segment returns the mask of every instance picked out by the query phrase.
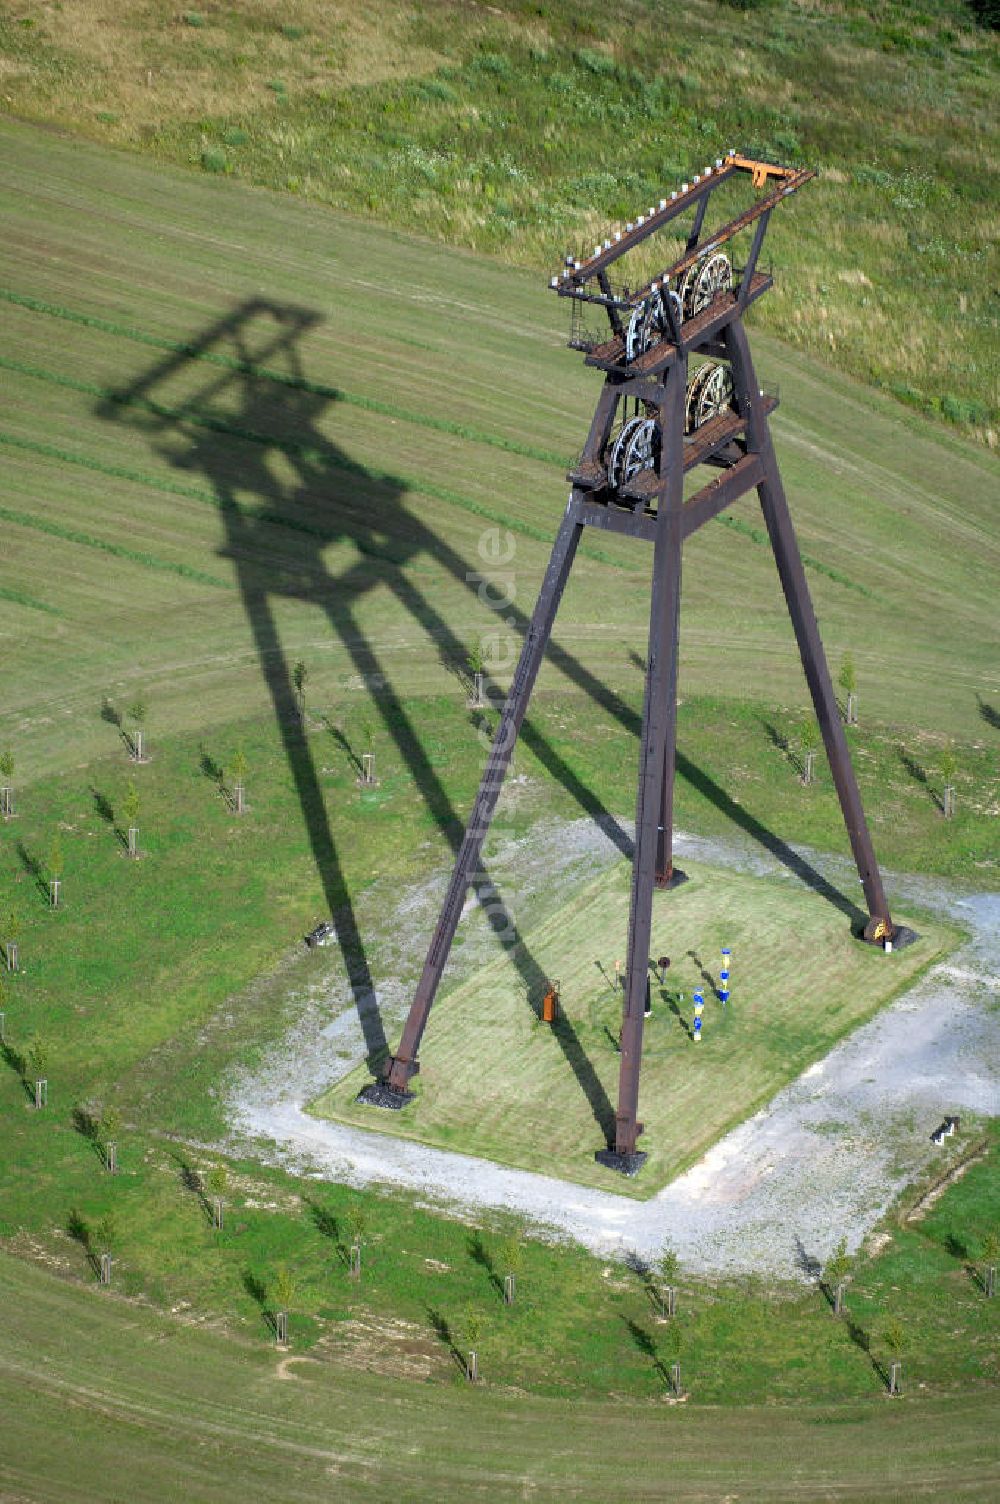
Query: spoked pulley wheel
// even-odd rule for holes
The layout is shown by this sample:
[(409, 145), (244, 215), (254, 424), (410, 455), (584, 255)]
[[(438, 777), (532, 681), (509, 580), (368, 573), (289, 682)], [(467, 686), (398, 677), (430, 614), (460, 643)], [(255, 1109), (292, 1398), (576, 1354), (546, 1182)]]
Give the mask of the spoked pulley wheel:
[(700, 390), (695, 418), (695, 426), (699, 427), (706, 422), (720, 414), (730, 406), (733, 396), (733, 381), (730, 368), (722, 362), (712, 363), (710, 371)]
[(663, 311), (659, 292), (655, 291), (636, 306), (631, 315), (626, 332), (626, 357), (628, 362), (632, 363), (661, 337), (664, 327)]
[(707, 361), (699, 367), (688, 384), (685, 400), (685, 431), (688, 435), (730, 406), (733, 394), (733, 383), (730, 368), (721, 361)]
[(709, 305), (720, 292), (732, 289), (732, 267), (728, 257), (720, 252), (708, 258), (700, 267), (691, 292), (691, 314), (695, 315)]
[(641, 471), (655, 466), (659, 448), (659, 427), (655, 419), (636, 415), (624, 424), (615, 440), (610, 453), (607, 470), (610, 485), (617, 490), (622, 488)]

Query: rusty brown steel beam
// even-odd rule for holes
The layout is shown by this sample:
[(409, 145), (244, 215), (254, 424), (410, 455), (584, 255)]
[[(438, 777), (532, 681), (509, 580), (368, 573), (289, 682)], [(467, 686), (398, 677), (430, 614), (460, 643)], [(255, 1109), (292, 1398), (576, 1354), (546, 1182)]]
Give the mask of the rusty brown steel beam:
[(814, 170), (803, 169), (783, 183), (714, 232), (693, 249), (688, 251), (634, 294), (635, 301), (639, 302), (653, 290), (654, 284), (658, 286), (667, 281), (674, 280), (703, 258), (712, 254), (757, 220), (762, 215), (771, 211), (783, 198), (788, 196), (816, 175)]
[(745, 330), (741, 320), (728, 325), (726, 336), (737, 402), (747, 421), (748, 447), (763, 463), (764, 474), (757, 491), (805, 673), (869, 913), (866, 938), (892, 937), (895, 933), (856, 780), (795, 533), (779, 473)]
[(656, 536), (656, 516), (645, 511), (632, 512), (597, 502), (581, 499), (579, 517), (584, 525), (653, 543)]
[[(681, 348), (663, 338), (651, 346), (629, 368), (624, 361), (624, 341), (618, 337), (594, 348), (585, 358), (586, 365), (614, 374), (632, 373), (631, 379), (648, 380), (659, 375), (677, 359), (679, 348), (686, 353), (696, 353), (719, 335), (729, 321), (739, 316), (742, 310), (733, 291), (726, 291), (715, 298), (701, 313), (686, 321), (683, 327), (684, 335)], [(759, 272), (754, 274), (746, 294), (744, 306), (755, 301), (772, 287), (772, 278)]]
[(623, 1009), (615, 1146), (598, 1154), (599, 1161), (632, 1175), (646, 1159), (636, 1146), (643, 1127), (638, 1118), (639, 1085), (654, 883), (665, 759), (672, 765), (676, 725), (676, 697), (682, 545), (683, 468), (680, 459), (684, 422), (686, 367), (682, 362), (668, 372), (659, 418), (666, 464), (662, 476), (657, 512), (653, 560), (648, 660), (640, 755), (626, 975)]
[(549, 562), (479, 788), (396, 1054), (386, 1063), (384, 1079), (365, 1088), (360, 1097), (376, 1106), (394, 1108), (405, 1106), (411, 1095), (407, 1083), (418, 1068), (418, 1050), (462, 912), (465, 895), (478, 872), (482, 846), (489, 828), (509, 761), (520, 729), (582, 531), (579, 500), (571, 494), (555, 540)]
[[(652, 216), (648, 217), (609, 248), (581, 263), (579, 268), (565, 268), (567, 276), (550, 279), (550, 288), (563, 297), (581, 297), (595, 301), (595, 296), (586, 290), (588, 281), (605, 274), (600, 301), (608, 297), (607, 267), (668, 223), (685, 209), (701, 204), (716, 187), (740, 169), (725, 165)], [(781, 170), (785, 175), (773, 189), (699, 243), (685, 250), (685, 254), (635, 292), (629, 301), (638, 303), (663, 283), (679, 276), (704, 256), (714, 252), (815, 176), (814, 169), (768, 169), (773, 172)]]
[(692, 182), (686, 192), (679, 192), (664, 201), (664, 209), (655, 208), (652, 215), (638, 216), (632, 230), (625, 232), (607, 248), (581, 262), (580, 268), (569, 268), (569, 277), (555, 289), (564, 295), (572, 286), (579, 287), (604, 272), (624, 255), (706, 197), (721, 183), (734, 175), (740, 169), (730, 166), (727, 159), (722, 159), (722, 167), (712, 167), (708, 175), (699, 174), (697, 183)]
[(683, 528), (685, 540), (702, 526), (727, 508), (762, 481), (764, 472), (762, 463), (758, 454), (747, 454), (732, 467), (722, 472), (718, 478), (704, 487), (686, 502), (683, 511)]

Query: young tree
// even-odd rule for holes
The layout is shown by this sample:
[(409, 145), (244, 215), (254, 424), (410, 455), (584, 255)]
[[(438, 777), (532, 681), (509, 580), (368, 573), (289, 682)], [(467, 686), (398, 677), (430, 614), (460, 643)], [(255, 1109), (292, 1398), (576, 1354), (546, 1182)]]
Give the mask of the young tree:
[(8, 819), (14, 815), (13, 790), (13, 782), (15, 766), (13, 753), (11, 749), (7, 748), (0, 755), (0, 814), (4, 819)]
[(20, 931), (20, 918), (15, 909), (9, 909), (6, 914), (4, 920), (4, 941), (7, 970), (16, 974), (19, 968), (19, 948), (18, 943)]
[(354, 1200), (347, 1210), (346, 1218), (351, 1240), (349, 1251), (349, 1273), (360, 1279), (361, 1269), (361, 1250), (364, 1237), (368, 1227), (368, 1213), (365, 1204), (360, 1200)]
[(806, 785), (810, 785), (814, 780), (814, 766), (816, 751), (819, 744), (819, 732), (814, 716), (808, 712), (801, 721), (799, 731), (799, 741), (803, 755), (803, 765), (802, 782)]
[(679, 1271), (679, 1257), (669, 1242), (664, 1244), (653, 1266), (658, 1282), (657, 1294), (663, 1316), (672, 1316), (676, 1315), (676, 1282)]
[(224, 1199), (228, 1184), (228, 1174), (226, 1168), (222, 1166), (216, 1166), (210, 1172), (207, 1178), (208, 1188), (213, 1198), (212, 1215), (214, 1228), (221, 1230), (224, 1224)]
[(827, 1261), (824, 1270), (824, 1276), (832, 1301), (833, 1314), (838, 1317), (843, 1311), (844, 1287), (851, 1268), (851, 1260), (848, 1254), (846, 1237), (841, 1237), (833, 1253)]
[(469, 648), (466, 655), (466, 662), (472, 678), (472, 693), (469, 704), (471, 708), (482, 708), (484, 704), (483, 685), (484, 657), (480, 640), (476, 640)]
[(844, 715), (845, 722), (850, 725), (857, 723), (857, 682), (854, 662), (851, 653), (845, 653), (842, 662), (838, 678), (839, 685), (845, 693), (846, 701)]
[(900, 1358), (905, 1342), (905, 1329), (900, 1319), (894, 1316), (887, 1320), (883, 1329), (883, 1340), (891, 1356), (889, 1379), (889, 1394), (894, 1395), (900, 1394), (901, 1372), (902, 1365)]
[(366, 718), (361, 724), (361, 730), (366, 749), (362, 756), (362, 782), (366, 784), (372, 784), (376, 783), (375, 770), (375, 727), (372, 719)]
[(277, 1265), (273, 1283), (273, 1290), (275, 1305), (275, 1320), (276, 1340), (281, 1346), (288, 1343), (288, 1322), (289, 1310), (295, 1296), (296, 1281), (286, 1265), (283, 1261)]
[(130, 779), (123, 799), (122, 810), (127, 829), (127, 845), (128, 855), (132, 858), (138, 857), (138, 822), (140, 807), (139, 794), (134, 780)]
[(139, 696), (128, 709), (128, 714), (134, 726), (131, 742), (133, 760), (140, 763), (146, 760), (144, 741), (147, 712), (146, 702)]
[(682, 1337), (680, 1325), (675, 1321), (670, 1323), (662, 1343), (662, 1350), (665, 1358), (670, 1361), (670, 1382), (675, 1395), (679, 1398), (682, 1392), (680, 1359), (682, 1346)]
[(60, 894), (63, 866), (63, 857), (61, 841), (58, 836), (54, 836), (51, 841), (48, 856), (49, 885), (50, 903), (52, 908), (58, 907)]
[(121, 1113), (115, 1105), (109, 1104), (102, 1111), (99, 1126), (103, 1144), (105, 1163), (109, 1173), (114, 1174), (117, 1170), (117, 1144), (122, 1124)]
[(305, 692), (308, 675), (308, 671), (304, 661), (300, 659), (296, 661), (293, 667), (292, 679), (297, 701), (298, 712), (300, 719), (304, 719), (305, 709)]
[(242, 815), (245, 811), (245, 785), (248, 769), (248, 762), (242, 747), (238, 747), (232, 759), (231, 775), (233, 782), (235, 811), (237, 815)]
[(113, 1212), (109, 1210), (102, 1215), (97, 1224), (94, 1232), (93, 1245), (97, 1247), (99, 1256), (99, 1276), (102, 1285), (111, 1285), (112, 1250), (117, 1240), (117, 1221)]
[(462, 1329), (467, 1350), (466, 1367), (466, 1376), (470, 1383), (478, 1382), (478, 1349), (482, 1334), (482, 1317), (473, 1306), (469, 1305), (463, 1310)]
[(94, 1241), (99, 1250), (109, 1253), (118, 1239), (118, 1226), (116, 1217), (113, 1211), (108, 1210), (101, 1216), (96, 1225), (94, 1235)]
[(35, 1107), (45, 1107), (48, 1101), (48, 1082), (47, 1078), (48, 1064), (48, 1045), (36, 1034), (30, 1041), (24, 1058), (27, 1074), (27, 1085), (35, 1094)]
[(995, 1295), (997, 1265), (1000, 1260), (1000, 1230), (991, 1229), (983, 1239), (982, 1252), (984, 1266), (983, 1275), (983, 1285), (985, 1293), (990, 1299)]
[(37, 1078), (41, 1075), (45, 1075), (48, 1064), (48, 1043), (38, 1035), (33, 1035), (29, 1042), (25, 1058), (30, 1077)]
[(503, 1239), (499, 1247), (499, 1260), (504, 1273), (504, 1304), (510, 1305), (514, 1304), (516, 1293), (516, 1279), (523, 1261), (523, 1250), (524, 1228), (519, 1225)]
[(957, 765), (954, 751), (950, 743), (946, 743), (940, 755), (939, 764), (943, 784), (942, 795), (942, 812), (945, 818), (951, 818), (955, 812), (955, 792), (953, 780), (955, 776)]

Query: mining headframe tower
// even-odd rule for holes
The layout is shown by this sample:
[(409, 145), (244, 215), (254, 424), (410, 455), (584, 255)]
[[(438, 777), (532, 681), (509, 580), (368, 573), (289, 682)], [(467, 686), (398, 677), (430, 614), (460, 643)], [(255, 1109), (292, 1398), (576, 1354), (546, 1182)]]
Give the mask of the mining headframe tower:
[[(773, 447), (768, 419), (778, 400), (758, 383), (744, 324), (744, 313), (773, 286), (759, 259), (770, 217), (779, 204), (816, 174), (729, 152), (604, 240), (584, 259), (569, 257), (550, 285), (572, 308), (570, 343), (605, 377), (581, 457), (568, 476), (573, 485), (397, 1052), (360, 1097), (376, 1106), (400, 1109), (413, 1098), (408, 1085), (418, 1066), (418, 1051), (469, 888), (479, 874), (481, 851), (580, 539), (589, 526), (652, 545), (650, 625), (640, 755), (615, 1137), (595, 1157), (630, 1176), (647, 1158), (639, 1149), (639, 1085), (654, 887), (669, 888), (684, 880), (672, 852), (681, 566), (684, 539), (756, 488), (868, 910), (862, 939), (882, 946), (910, 938), (892, 924)], [(622, 259), (664, 230), (680, 254), (635, 289), (611, 279)], [(717, 194), (723, 203), (741, 189), (751, 202), (706, 233), (707, 212)], [(710, 467), (715, 475), (684, 501), (685, 476), (698, 467)], [(587, 318), (595, 313), (608, 321), (603, 334), (588, 332)], [(737, 239), (746, 247), (740, 267), (732, 260)]]

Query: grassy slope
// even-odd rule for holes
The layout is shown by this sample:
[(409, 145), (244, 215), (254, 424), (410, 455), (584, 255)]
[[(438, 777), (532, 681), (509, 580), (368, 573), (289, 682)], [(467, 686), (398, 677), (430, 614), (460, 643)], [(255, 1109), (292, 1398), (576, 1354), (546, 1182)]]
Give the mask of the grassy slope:
[[(219, 1131), (209, 1085), (229, 1060), (251, 1053), (282, 1025), (281, 992), (264, 1017), (242, 998), (239, 1030), (212, 1030), (210, 1047), (192, 1055), (187, 1040), (331, 905), (361, 904), (361, 937), (376, 979), (386, 965), (378, 914), (364, 896), (380, 871), (405, 883), (446, 861), (483, 758), (451, 668), (468, 641), (495, 621), (468, 583), (489, 510), (514, 524), (516, 610), (529, 609), (566, 484), (553, 457), (583, 430), (594, 384), (561, 346), (546, 299), (531, 279), (318, 211), (225, 183), (151, 171), (126, 158), (8, 127), (0, 183), (9, 217), (2, 283), (16, 300), (3, 304), (7, 447), (6, 541), (15, 591), (51, 610), (5, 601), (7, 736), (16, 752), (21, 816), (5, 835), (6, 898), (20, 911), (28, 976), (12, 985), (11, 1025), (19, 1048), (34, 1029), (59, 1040), (61, 1101), (118, 1093), (136, 1119)], [(987, 883), (995, 878), (996, 716), (990, 461), (980, 450), (889, 418), (887, 405), (770, 346), (765, 360), (783, 380), (782, 452), (831, 654), (851, 646), (859, 660), (864, 724), (854, 738), (863, 789), (887, 860)], [(803, 790), (775, 739), (793, 735), (802, 682), (766, 548), (721, 525), (694, 539), (687, 556), (678, 820), (695, 828), (845, 844), (829, 782)], [(503, 818), (515, 833), (547, 811), (568, 815), (627, 807), (641, 684), (647, 561), (613, 539), (585, 545), (518, 762), (530, 782)], [(138, 690), (150, 697), (153, 764), (139, 772), (145, 863), (127, 865), (94, 794), (120, 814), (128, 773), (118, 733), (98, 713), (103, 694), (126, 706)], [(276, 325), (258, 306), (234, 331), (163, 373), (164, 341), (191, 340), (263, 291), (269, 306), (313, 309), (320, 317), (288, 356), (263, 347)], [(306, 658), (316, 719), (307, 741), (280, 739), (264, 678), (278, 665)], [(251, 756), (252, 818), (233, 823), (202, 760), (228, 765), (241, 740)], [(57, 826), (65, 851), (65, 912), (52, 920), (26, 874), (25, 859), (43, 862)], [(943, 727), (959, 731), (959, 819), (942, 825), (935, 761)], [(348, 749), (362, 746), (370, 716), (384, 785), (375, 807), (358, 803)], [(257, 354), (282, 375), (323, 389), (238, 375), (231, 362)], [(833, 502), (865, 541), (859, 550), (831, 520)], [(153, 371), (139, 403), (108, 401)], [(887, 537), (893, 502), (908, 507), (907, 529)], [(738, 688), (763, 703), (705, 697)], [(897, 479), (916, 454), (920, 486)], [(126, 921), (111, 947), (106, 915)], [(254, 597), (270, 591), (274, 622)], [(539, 405), (534, 377), (554, 396)]]
[[(565, 485), (553, 459), (585, 422), (594, 391), (551, 329), (552, 311), (529, 279), (392, 236), (375, 243), (360, 225), (220, 182), (157, 174), (124, 158), (5, 127), (0, 187), (8, 220), (3, 283), (19, 296), (173, 340), (195, 336), (242, 297), (257, 294), (326, 311), (300, 351), (307, 376), (394, 411), (343, 401), (306, 402), (301, 387), (234, 379), (175, 423), (116, 405), (100, 416), (100, 394), (146, 372), (165, 352), (107, 329), (7, 301), (4, 357), (48, 374), (0, 368), (15, 447), (4, 448), (10, 588), (54, 610), (3, 603), (8, 701), (22, 815), (4, 834), (5, 890), (22, 908), (27, 974), (9, 983), (8, 1022), (18, 1048), (35, 1027), (53, 1040), (52, 1114), (33, 1116), (12, 1071), (1, 1078), (10, 1149), (3, 1211), (24, 1252), (66, 1258), (64, 1223), (74, 1203), (88, 1220), (116, 1204), (122, 1221), (122, 1278), (134, 1293), (260, 1318), (242, 1274), (285, 1257), (304, 1265), (302, 1307), (320, 1333), (331, 1260), (328, 1242), (305, 1236), (294, 1185), (262, 1177), (282, 1211), (246, 1208), (222, 1259), (208, 1261), (202, 1215), (149, 1126), (216, 1133), (219, 1110), (207, 1093), (225, 1062), (254, 1052), (282, 1018), (233, 993), (267, 965), (328, 899), (354, 896), (378, 968), (377, 913), (363, 910), (375, 870), (405, 882), (447, 856), (447, 832), (471, 796), (482, 753), (442, 661), (491, 620), (465, 586), (483, 522), (475, 508), (509, 504), (516, 522), (518, 606), (530, 604)], [(800, 434), (795, 501), (811, 556), (853, 579), (854, 587), (812, 570), (827, 632), (858, 655), (857, 618), (875, 609), (880, 637), (862, 674), (863, 710), (883, 724), (863, 728), (858, 745), (894, 824), (883, 836), (896, 856), (974, 877), (989, 853), (989, 821), (970, 817), (943, 830), (926, 786), (900, 775), (891, 716), (908, 721), (915, 698), (929, 726), (962, 731), (963, 799), (994, 803), (993, 725), (981, 716), (973, 689), (990, 705), (989, 492), (985, 456), (914, 421), (909, 435), (888, 418), (889, 406), (786, 356), (783, 455)], [(596, 678), (588, 679), (564, 652), (545, 672), (534, 739), (519, 757), (531, 780), (514, 828), (547, 810), (579, 814), (579, 798), (620, 808), (641, 682), (627, 655), (645, 642), (642, 581), (631, 554), (601, 540), (612, 562), (585, 555), (558, 640)], [(707, 829), (761, 818), (787, 834), (842, 845), (829, 788), (803, 791), (765, 733), (766, 708), (688, 699), (682, 817)], [(726, 684), (801, 703), (799, 680), (765, 550), (721, 526), (689, 561), (688, 683), (718, 685), (718, 641), (726, 646)], [(318, 721), (293, 769), (316, 768), (344, 873), (325, 895), (306, 827), (317, 830), (316, 805), (304, 810), (274, 720), (233, 576), (234, 551), (253, 585), (280, 586), (276, 620), (285, 655), (309, 660), (311, 704), (337, 712), (355, 746), (365, 714), (373, 714), (384, 779), (382, 803), (361, 806), (345, 751)], [(875, 544), (857, 556), (827, 530), (813, 448), (847, 446), (870, 498), (896, 490), (891, 471), (915, 447), (924, 479), (912, 498), (914, 552), (895, 567), (921, 588), (889, 606)], [(154, 762), (140, 772), (145, 862), (126, 864), (91, 790), (119, 806), (128, 770), (116, 731), (98, 713), (102, 693), (126, 703), (139, 688), (150, 692)], [(131, 1175), (112, 1185), (68, 1120), (72, 1101), (111, 1095), (126, 1108)], [(611, 1308), (595, 1383), (655, 1392), (656, 1374)], [(240, 740), (250, 752), (253, 816), (238, 826), (199, 767), (202, 751), (225, 764)], [(16, 849), (43, 856), (60, 821), (66, 855), (66, 912), (47, 916)], [(533, 1385), (553, 1382), (547, 1356), (578, 1323), (576, 1306), (555, 1311), (547, 1341), (513, 1340), (506, 1373), (515, 1384), (530, 1357)], [(830, 1358), (828, 1394), (871, 1393), (873, 1377), (849, 1352)], [(152, 390), (175, 409), (222, 368), (197, 362)], [(739, 1398), (727, 1361), (734, 1328), (719, 1320), (710, 1365), (718, 1398)], [(231, 492), (252, 514), (234, 549), (220, 553)], [(205, 417), (280, 437), (283, 449), (204, 428)], [(358, 582), (353, 616), (317, 560)], [(730, 586), (755, 607), (751, 626), (717, 605)], [(428, 1290), (416, 1280), (406, 1308), (426, 1339)], [(926, 683), (959, 655), (966, 664), (925, 704)], [(938, 1363), (947, 1332), (934, 1316), (926, 1343)], [(443, 417), (477, 428), (478, 438), (427, 426)], [(762, 1306), (742, 1342), (751, 1350), (770, 1318)], [(488, 464), (507, 488), (501, 504), (476, 467)], [(899, 673), (874, 674), (892, 644), (899, 646)], [(585, 1343), (573, 1361), (586, 1388), (592, 1356)], [(541, 407), (531, 380), (540, 371), (555, 397)], [(456, 362), (462, 383), (453, 405), (442, 395)], [(929, 611), (959, 594), (962, 618)], [(741, 808), (711, 788), (740, 786)], [(392, 267), (405, 271), (404, 285), (385, 293)], [(83, 1252), (69, 1247), (68, 1268), (84, 1271)], [(766, 1382), (786, 1390), (777, 1357)], [(796, 425), (813, 392), (809, 431)], [(496, 448), (498, 436), (537, 454)], [(943, 1371), (964, 1372), (958, 1348)], [(401, 1293), (389, 1280), (383, 1314)], [(803, 1352), (817, 1352), (807, 1321)]]
[[(650, 1158), (641, 1176), (621, 1187), (645, 1199), (697, 1160), (731, 1124), (742, 1121), (941, 954), (952, 939), (938, 924), (922, 925), (923, 941), (890, 961), (853, 941), (840, 913), (809, 890), (789, 894), (787, 884), (686, 865), (691, 881), (676, 893), (654, 895), (653, 953), (668, 949), (674, 957), (666, 989), (652, 986), (653, 1014), (644, 1031), (641, 1111)], [(523, 943), (455, 990), (441, 1006), (422, 1046), (416, 1101), (399, 1122), (354, 1102), (367, 1076), (359, 1071), (320, 1098), (313, 1110), (325, 1115), (607, 1188), (607, 1173), (592, 1157), (612, 1134), (620, 1057), (613, 1046), (621, 1025), (621, 991), (610, 982), (627, 931), (630, 869), (623, 864), (594, 880), (543, 925), (530, 928)], [(716, 974), (722, 945), (731, 945), (738, 988), (724, 1013), (704, 972)], [(562, 1020), (554, 1031), (538, 1022), (547, 978), (561, 979)], [(690, 1036), (693, 991), (700, 986), (707, 1001), (703, 1035), (696, 1048)], [(475, 1039), (475, 1082), (463, 1067)]]
[[(282, 563), (278, 626), (289, 656), (310, 653), (315, 697), (350, 699), (357, 672), (390, 672), (401, 694), (442, 690), (452, 681), (440, 660), (492, 624), (466, 580), (488, 512), (516, 524), (515, 605), (529, 610), (566, 485), (554, 457), (574, 450), (585, 430), (595, 382), (561, 346), (557, 312), (533, 279), (390, 235), (374, 241), (364, 225), (218, 182), (164, 174), (153, 180), (143, 165), (8, 127), (1, 180), (7, 214), (3, 286), (54, 309), (104, 320), (98, 328), (7, 302), (5, 356), (46, 376), (0, 368), (8, 404), (2, 431), (23, 445), (49, 445), (67, 457), (5, 445), (4, 462), (20, 514), (58, 509), (59, 520), (97, 543), (109, 541), (224, 582), (216, 585), (114, 558), (8, 520), (4, 533), (20, 590), (65, 616), (0, 602), (17, 677), (8, 683), (6, 708), (32, 730), (32, 768), (54, 767), (97, 748), (100, 727), (79, 720), (103, 691), (146, 685), (162, 728), (220, 723), (266, 704), (249, 632), (234, 599), (221, 510), (233, 490), (250, 515), (232, 536), (253, 582), (276, 583), (273, 564)], [(898, 409), (765, 341), (760, 363), (785, 394), (775, 430), (801, 536), (833, 662), (849, 647), (858, 661), (866, 717), (968, 735), (983, 728), (977, 694), (995, 711), (995, 471), (987, 455), (898, 417)], [(767, 551), (741, 532), (715, 524), (694, 539), (687, 553), (682, 692), (739, 690), (791, 705), (804, 702), (800, 671)], [(263, 288), (266, 302), (306, 309), (317, 321), (295, 349), (306, 378), (391, 412), (235, 378), (206, 395), (221, 368), (200, 360), (143, 390), (146, 397), (268, 435), (266, 446), (150, 414), (58, 383), (63, 379), (113, 392), (151, 373), (166, 353), (104, 326), (175, 340), (196, 338)], [(561, 614), (557, 639), (600, 679), (629, 680), (628, 651), (645, 652), (645, 557), (614, 539), (588, 545)], [(594, 687), (557, 659), (542, 678), (542, 690)], [(268, 313), (247, 319), (251, 345), (274, 331)], [(347, 652), (328, 631), (331, 610), (349, 639)], [(353, 596), (324, 577), (349, 571)], [(236, 359), (239, 344), (231, 335), (214, 349)], [(396, 564), (413, 588), (401, 607)], [(441, 432), (438, 423), (463, 425), (479, 437)], [(497, 448), (497, 441), (530, 449), (539, 459)], [(734, 513), (754, 525), (749, 498)], [(304, 465), (294, 444), (320, 453)], [(285, 526), (254, 521), (264, 511)]]
[(997, 198), (995, 131), (997, 43), (960, 0), (898, 0), (874, 10), (854, 0), (739, 7), (701, 0), (685, 5), (683, 24), (665, 26), (655, 0), (550, 0), (546, 3), (379, 5), (378, 23), (358, 1), (283, 0), (179, 12), (161, 0), (131, 8), (100, 0), (69, 7), (25, 0), (0, 20), (3, 98), (9, 109), (171, 160), (231, 174), (541, 268), (642, 209), (729, 144), (821, 167), (821, 182), (776, 219), (771, 238), (784, 277), (758, 318), (801, 347), (995, 439), (997, 416), (992, 230)]
[[(669, 1359), (667, 1334), (651, 1317), (639, 1280), (605, 1281), (592, 1261), (529, 1244), (519, 1303), (505, 1313), (488, 1283), (493, 1240), (464, 1248), (454, 1226), (391, 1202), (381, 1202), (362, 1287), (353, 1286), (314, 1229), (307, 1288), (296, 1306), (316, 1304), (315, 1282), (340, 1309), (333, 1325), (293, 1314), (293, 1351), (321, 1358), (320, 1366), (299, 1363), (282, 1383), (273, 1349), (178, 1317), (163, 1317), (110, 1293), (82, 1295), (74, 1284), (0, 1254), (5, 1303), (0, 1365), (6, 1444), (0, 1456), (0, 1489), (39, 1500), (107, 1498), (107, 1478), (129, 1476), (128, 1498), (207, 1500), (238, 1484), (242, 1498), (308, 1498), (331, 1476), (355, 1498), (434, 1498), (458, 1479), (468, 1497), (598, 1497), (625, 1484), (630, 1498), (706, 1499), (731, 1494), (761, 1501), (949, 1497), (986, 1501), (997, 1489), (996, 1317), (950, 1247), (978, 1247), (998, 1195), (995, 1151), (946, 1193), (923, 1225), (895, 1228), (890, 1251), (858, 1267), (849, 1293), (850, 1322), (835, 1322), (816, 1293), (776, 1301), (754, 1289), (682, 1287), (679, 1320), (683, 1369), (693, 1395), (686, 1406), (664, 1411), (657, 1360)], [(476, 1394), (458, 1379), (443, 1329), (461, 1342), (459, 1301), (468, 1293), (490, 1313), (480, 1346), (487, 1387)], [(280, 1210), (239, 1212), (244, 1242), (283, 1251), (297, 1213), (279, 1184), (252, 1187)], [(904, 1317), (905, 1401), (886, 1406), (873, 1365), (886, 1358), (881, 1333), (887, 1312)], [(231, 1246), (210, 1250), (192, 1204), (189, 1233), (162, 1246), (168, 1270), (188, 1250), (192, 1270), (238, 1265)], [(539, 1322), (552, 1351), (549, 1396), (522, 1392), (536, 1386)], [(808, 1377), (809, 1402), (792, 1410), (772, 1400)], [(594, 1381), (570, 1407), (554, 1396)], [(343, 1194), (334, 1190), (333, 1227), (343, 1212)], [(81, 1255), (61, 1253), (64, 1275)], [(437, 1258), (437, 1270), (420, 1269), (424, 1253)], [(745, 1403), (721, 1410), (717, 1400), (731, 1396)]]

